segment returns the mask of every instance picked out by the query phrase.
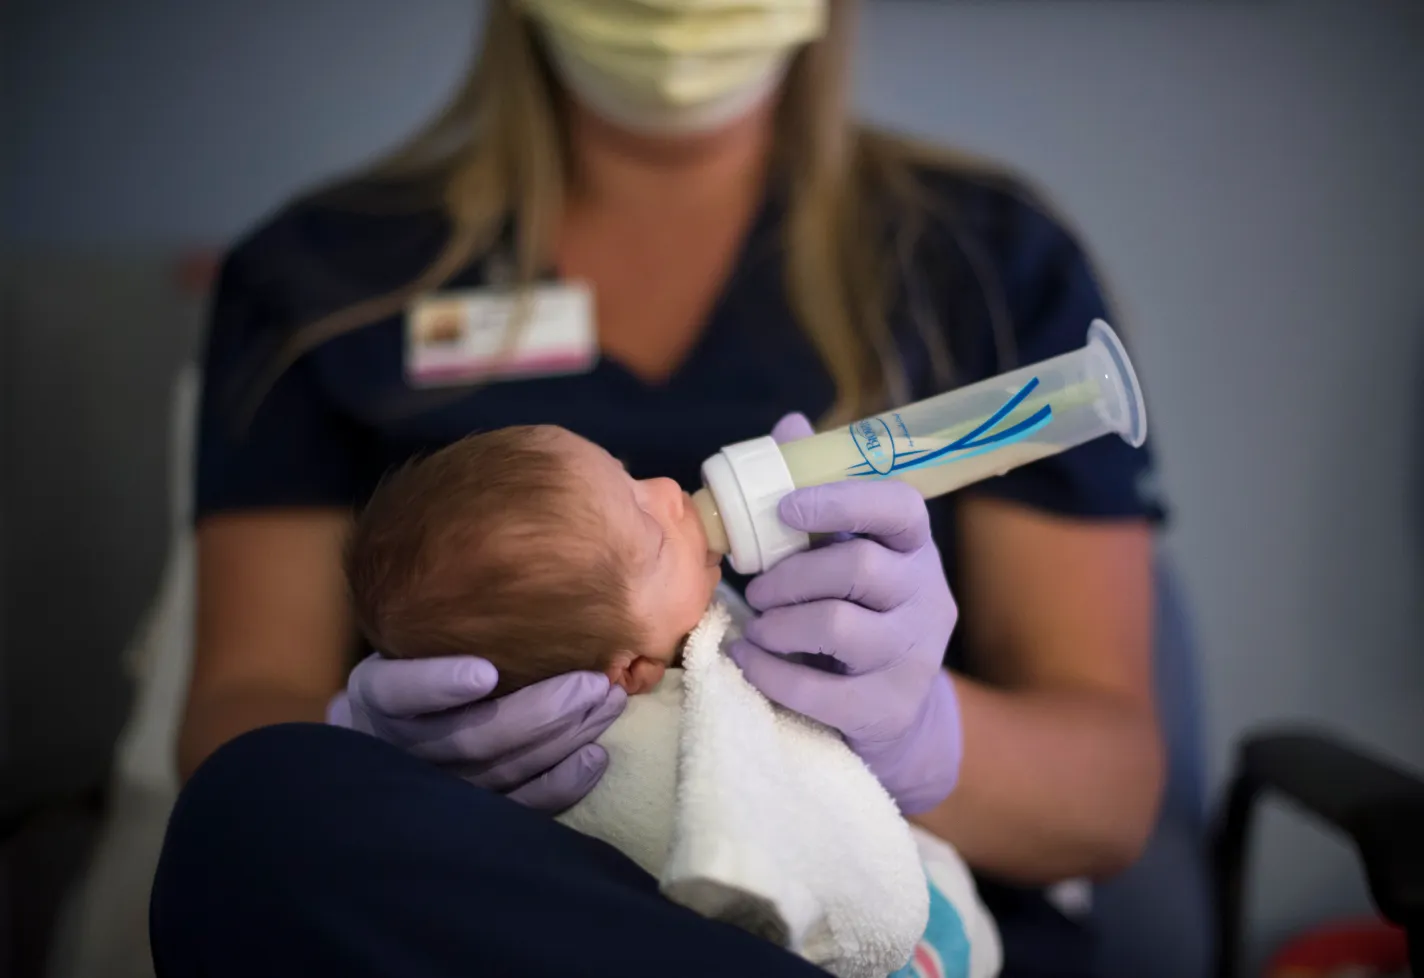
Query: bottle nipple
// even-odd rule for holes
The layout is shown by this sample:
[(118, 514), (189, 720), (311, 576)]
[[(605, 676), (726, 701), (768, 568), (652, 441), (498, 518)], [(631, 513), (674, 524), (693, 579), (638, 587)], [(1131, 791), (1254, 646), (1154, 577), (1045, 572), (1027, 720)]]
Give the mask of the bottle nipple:
[(725, 555), (730, 553), (731, 547), (715, 500), (708, 489), (704, 487), (692, 494), (693, 502), (706, 534), (709, 551)]

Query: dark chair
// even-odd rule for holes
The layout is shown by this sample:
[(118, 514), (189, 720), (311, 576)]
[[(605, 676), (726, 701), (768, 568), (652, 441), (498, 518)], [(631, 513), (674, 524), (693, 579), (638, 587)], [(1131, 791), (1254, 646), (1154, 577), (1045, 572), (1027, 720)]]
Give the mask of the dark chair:
[(1095, 887), (1095, 906), (1100, 939), (1097, 967), (1100, 978), (1239, 978), (1244, 940), (1244, 877), (1251, 819), (1258, 799), (1273, 794), (1309, 812), (1350, 837), (1358, 848), (1374, 901), (1383, 917), (1407, 929), (1414, 974), (1424, 978), (1424, 781), (1321, 732), (1268, 729), (1251, 733), (1241, 744), (1234, 776), (1214, 826), (1207, 819), (1197, 654), (1185, 595), (1169, 563), (1157, 562), (1155, 659), (1157, 696), (1168, 756), (1168, 779), (1161, 817), (1140, 861), (1126, 872)]
[(1244, 874), (1252, 819), (1259, 799), (1273, 793), (1349, 837), (1358, 851), (1373, 900), (1382, 916), (1406, 930), (1412, 974), (1424, 977), (1424, 780), (1323, 732), (1277, 730), (1251, 735), (1240, 746), (1236, 769), (1215, 833), (1213, 848), (1216, 887), (1217, 953), (1215, 978), (1239, 978), (1243, 937)]

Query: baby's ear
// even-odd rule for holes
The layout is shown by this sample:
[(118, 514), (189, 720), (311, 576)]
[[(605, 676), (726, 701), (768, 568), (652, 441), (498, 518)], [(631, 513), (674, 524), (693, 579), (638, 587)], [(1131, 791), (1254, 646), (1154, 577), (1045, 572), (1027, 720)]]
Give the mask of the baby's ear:
[(661, 680), (666, 668), (665, 663), (630, 652), (620, 652), (604, 672), (610, 680), (619, 685), (631, 696), (651, 691)]
[(631, 694), (637, 694), (651, 691), (662, 679), (666, 669), (665, 663), (651, 658), (641, 656), (634, 660), (631, 670), (632, 684), (627, 691)]

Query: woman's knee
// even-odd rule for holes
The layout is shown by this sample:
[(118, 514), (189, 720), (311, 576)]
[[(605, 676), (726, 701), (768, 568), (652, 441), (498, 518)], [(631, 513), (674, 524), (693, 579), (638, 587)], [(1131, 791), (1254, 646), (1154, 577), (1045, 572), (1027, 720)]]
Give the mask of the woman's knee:
[(523, 821), (537, 821), (505, 799), (476, 788), (374, 737), (323, 724), (282, 724), (246, 733), (217, 750), (194, 774), (181, 793), (171, 816), (155, 887), (183, 888), (206, 880), (232, 878), (252, 883), (269, 882), (289, 891), (307, 886), (324, 888), (327, 880), (343, 876), (353, 862), (401, 849), (421, 853), (447, 837), (469, 839), (474, 834), (518, 833)]
[(409, 758), (381, 740), (343, 728), (317, 723), (285, 723), (256, 729), (237, 737), (218, 749), (197, 769), (180, 796), (182, 801), (199, 808), (211, 802), (225, 802), (230, 795), (247, 798), (249, 789), (260, 786), (266, 793), (289, 793), (320, 792), (325, 787), (363, 771), (369, 771), (372, 764), (402, 763)]
[[(318, 864), (339, 859), (346, 843), (359, 842), (358, 827), (366, 798), (395, 772), (415, 765), (419, 777), (425, 766), (373, 737), (321, 724), (284, 724), (251, 731), (224, 745), (201, 765), (179, 795), (171, 815), (154, 886), (155, 905), (170, 896), (189, 903), (222, 881), (241, 880), (257, 889), (269, 883), (280, 887), (299, 886), (303, 875), (335, 869)], [(313, 840), (325, 840), (338, 845), (314, 846)], [(229, 889), (229, 896), (239, 896), (241, 891)]]
[(214, 752), (196, 771), (180, 793), (169, 823), (169, 843), (194, 831), (207, 839), (221, 838), (229, 832), (239, 836), (252, 829), (271, 831), (291, 824), (291, 820), (318, 815), (332, 799), (332, 789), (369, 776), (373, 766), (399, 762), (400, 756), (389, 756), (393, 749), (374, 738), (324, 724), (292, 723), (261, 728), (239, 736)]
[(227, 942), (226, 926), (239, 924), (255, 906), (323, 886), (321, 878), (330, 879), (328, 850), (311, 844), (349, 816), (362, 771), (395, 762), (385, 756), (388, 746), (370, 737), (318, 724), (283, 724), (246, 733), (223, 746), (201, 765), (180, 793), (170, 818), (152, 889), (150, 921), (154, 958), (169, 974), (197, 973), (208, 950)]

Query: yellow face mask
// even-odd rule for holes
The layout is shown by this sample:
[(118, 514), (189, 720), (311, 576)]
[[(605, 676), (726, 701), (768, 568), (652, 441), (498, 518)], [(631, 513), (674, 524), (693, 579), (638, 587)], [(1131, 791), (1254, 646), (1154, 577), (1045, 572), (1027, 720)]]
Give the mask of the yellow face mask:
[(826, 17), (826, 0), (516, 0), (542, 28), (552, 60), (566, 85), (590, 108), (613, 121), (636, 129), (666, 132), (706, 129), (730, 120), (749, 109), (777, 85), (792, 54), (801, 45), (824, 34)]

